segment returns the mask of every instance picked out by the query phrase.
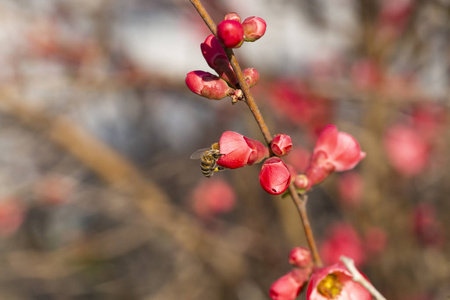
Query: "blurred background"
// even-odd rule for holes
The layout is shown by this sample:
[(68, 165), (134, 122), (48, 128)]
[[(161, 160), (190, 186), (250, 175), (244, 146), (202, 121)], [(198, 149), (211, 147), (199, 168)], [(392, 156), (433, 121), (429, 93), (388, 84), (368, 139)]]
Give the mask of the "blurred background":
[[(211, 101), (191, 93), (184, 84), (185, 74), (193, 70), (211, 71), (201, 55), (200, 45), (210, 33), (189, 0), (1, 0), (0, 11), (0, 300), (32, 299), (219, 299), (268, 299), (269, 285), (290, 270), (288, 254), (293, 246), (307, 245), (296, 209), (290, 199), (268, 195), (258, 186), (259, 165), (216, 173), (212, 179), (203, 178), (198, 161), (188, 159), (194, 151), (218, 141), (223, 131), (233, 130), (263, 142), (263, 138), (244, 102), (231, 105), (231, 100)], [(330, 122), (356, 137), (367, 156), (355, 170), (333, 175), (309, 194), (308, 208), (312, 225), (324, 262), (332, 263), (342, 254), (350, 256), (387, 299), (447, 299), (450, 295), (450, 151), (449, 116), (450, 50), (450, 2), (446, 0), (325, 0), (236, 1), (203, 0), (205, 6), (217, 24), (228, 11), (238, 12), (243, 19), (256, 15), (267, 21), (267, 34), (255, 43), (246, 43), (235, 52), (243, 68), (254, 67), (261, 73), (260, 83), (251, 89), (272, 132), (290, 134), (295, 148), (285, 159), (300, 172), (304, 171), (319, 131)]]

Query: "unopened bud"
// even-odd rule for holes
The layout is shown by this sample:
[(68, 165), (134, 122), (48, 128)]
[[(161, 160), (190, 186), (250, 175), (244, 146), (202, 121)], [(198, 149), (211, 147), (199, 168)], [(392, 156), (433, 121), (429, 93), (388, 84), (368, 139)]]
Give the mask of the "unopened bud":
[(230, 12), (225, 15), (224, 20), (233, 20), (238, 22), (241, 23), (241, 19), (239, 15), (238, 14), (234, 12)]
[(234, 72), (229, 62), (225, 51), (219, 41), (215, 36), (211, 34), (205, 40), (201, 45), (201, 50), (204, 57), (209, 66), (216, 71), (221, 78), (225, 80), (233, 86), (236, 86), (237, 80)]
[(217, 29), (217, 35), (219, 39), (224, 45), (227, 48), (237, 48), (241, 46), (244, 40), (244, 33), (243, 28), (240, 22), (233, 20), (224, 20), (218, 24)]
[(295, 187), (299, 190), (306, 190), (309, 186), (309, 181), (307, 176), (302, 174), (295, 176), (294, 183)]
[(259, 79), (260, 76), (258, 71), (254, 68), (247, 68), (243, 70), (243, 74), (246, 81), (249, 87), (252, 87), (258, 83)]
[(229, 87), (227, 83), (219, 77), (207, 72), (201, 71), (193, 71), (188, 73), (185, 80), (186, 84), (191, 91), (201, 96), (214, 100), (219, 100), (227, 96), (234, 91)]
[(289, 153), (292, 148), (292, 142), (291, 137), (285, 134), (277, 134), (273, 139), (271, 143), (271, 149), (274, 154), (278, 156), (283, 156)]
[(253, 16), (255, 17), (250, 17), (246, 19), (242, 23), (242, 25), (244, 33), (244, 37), (245, 41), (249, 42), (253, 42), (257, 40), (263, 36), (266, 30), (266, 22), (261, 18), (257, 17)]
[(291, 250), (289, 257), (289, 263), (294, 266), (301, 268), (304, 268), (310, 266), (312, 262), (312, 259), (310, 250), (304, 247), (296, 247)]
[(288, 169), (286, 165), (280, 158), (276, 157), (271, 157), (264, 162), (260, 171), (259, 176), (260, 184), (265, 191), (271, 194), (276, 195), (283, 193), (288, 187), (290, 183), (291, 179), (291, 174)]

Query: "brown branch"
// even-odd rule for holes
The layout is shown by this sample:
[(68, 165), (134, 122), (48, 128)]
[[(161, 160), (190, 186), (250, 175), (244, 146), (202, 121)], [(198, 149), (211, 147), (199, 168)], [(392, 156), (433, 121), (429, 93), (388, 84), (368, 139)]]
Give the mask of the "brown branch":
[[(238, 80), (240, 89), (241, 88), (245, 96), (246, 102), (261, 130), (268, 145), (271, 143), (272, 137), (268, 128), (251, 93), (242, 73), (242, 71), (238, 63), (232, 50), (227, 48), (224, 48), (226, 52)], [(315, 242), (306, 210), (306, 195), (302, 195), (301, 199), (292, 183), (289, 187), (289, 192), (299, 212), (308, 242), (313, 255), (316, 266), (322, 266), (322, 264)], [(199, 0), (190, 0), (199, 13), (202, 18), (210, 29), (213, 34), (217, 37), (216, 26), (211, 18)]]
[(0, 111), (15, 117), (32, 128), (42, 131), (52, 141), (67, 151), (115, 188), (130, 195), (139, 209), (152, 223), (168, 232), (181, 246), (189, 252), (200, 257), (214, 268), (223, 279), (231, 282), (237, 279), (243, 270), (245, 270), (243, 257), (233, 244), (228, 243), (204, 230), (196, 221), (187, 214), (170, 205), (170, 199), (153, 183), (144, 179), (143, 175), (124, 157), (97, 139), (68, 119), (58, 116), (52, 116), (41, 110), (29, 107), (19, 99), (8, 92), (0, 89)]

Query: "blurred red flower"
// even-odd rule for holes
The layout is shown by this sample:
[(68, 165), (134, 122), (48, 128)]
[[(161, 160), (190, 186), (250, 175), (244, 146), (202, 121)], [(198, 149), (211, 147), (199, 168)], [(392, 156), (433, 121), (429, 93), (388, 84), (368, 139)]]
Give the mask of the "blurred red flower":
[(341, 255), (349, 257), (353, 259), (357, 267), (365, 263), (366, 257), (364, 245), (355, 229), (351, 225), (343, 223), (334, 223), (329, 227), (329, 231), (326, 238), (319, 247), (321, 257), (326, 265), (338, 262)]
[(235, 194), (231, 186), (226, 181), (215, 178), (213, 179), (208, 179), (201, 182), (192, 192), (191, 201), (192, 208), (196, 215), (203, 219), (209, 219), (216, 216), (216, 215), (226, 213), (230, 211), (234, 208), (236, 200)]

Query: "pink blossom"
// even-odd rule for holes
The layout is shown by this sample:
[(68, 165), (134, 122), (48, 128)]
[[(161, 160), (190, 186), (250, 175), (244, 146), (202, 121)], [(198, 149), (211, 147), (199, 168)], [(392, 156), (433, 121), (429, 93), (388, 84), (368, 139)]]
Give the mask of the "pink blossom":
[(231, 94), (234, 89), (230, 88), (225, 81), (218, 77), (210, 73), (202, 71), (193, 71), (188, 73), (185, 80), (186, 84), (191, 91), (201, 96), (214, 100), (219, 100)]
[(342, 263), (337, 263), (317, 270), (312, 274), (307, 290), (306, 299), (309, 300), (371, 300), (372, 298), (371, 294), (360, 284), (352, 280), (352, 275)]
[(319, 183), (325, 179), (332, 171), (346, 171), (353, 168), (367, 155), (361, 151), (359, 144), (353, 136), (343, 132), (338, 132), (336, 126), (332, 125), (328, 125), (320, 134), (316, 143), (312, 156), (311, 162), (306, 172), (306, 174), (310, 180), (312, 185)]
[(358, 234), (352, 226), (344, 223), (337, 223), (330, 226), (330, 229), (324, 242), (320, 245), (319, 250), (322, 258), (325, 264), (330, 264), (338, 262), (341, 255), (344, 255), (353, 259), (356, 265), (359, 266), (366, 262), (366, 258), (364, 246)]
[(193, 190), (191, 198), (192, 207), (197, 216), (204, 219), (208, 219), (220, 214), (226, 213), (230, 211), (235, 207), (236, 197), (234, 192), (230, 185), (224, 180), (214, 178), (202, 182)]
[(225, 131), (222, 135), (219, 142), (220, 154), (223, 154), (217, 162), (217, 164), (223, 167), (233, 169), (242, 167), (260, 162), (269, 155), (268, 149), (260, 142), (256, 140), (248, 138), (238, 133), (230, 131)]
[(272, 152), (276, 155), (279, 156), (283, 156), (289, 153), (292, 148), (292, 142), (291, 137), (285, 134), (277, 134), (272, 140), (271, 144), (270, 144)]
[(215, 36), (211, 34), (205, 40), (201, 45), (201, 50), (204, 57), (209, 66), (217, 72), (220, 77), (235, 87), (237, 82), (236, 76), (233, 70), (225, 52), (219, 41)]
[(290, 183), (291, 179), (291, 174), (288, 168), (284, 162), (280, 158), (276, 157), (272, 157), (267, 159), (262, 166), (259, 176), (260, 184), (265, 191), (271, 194), (276, 195), (283, 193), (288, 187)]
[(257, 40), (263, 36), (265, 32), (267, 27), (266, 23), (262, 18), (253, 16), (253, 17), (246, 18), (242, 24), (243, 29), (244, 33), (244, 37), (245, 41), (249, 42), (253, 42)]
[(281, 277), (273, 283), (270, 289), (269, 294), (272, 300), (292, 300), (296, 299), (299, 294), (302, 287), (307, 281), (309, 277), (310, 271), (309, 269), (294, 269), (285, 275)]
[(389, 128), (386, 133), (384, 139), (384, 145), (390, 163), (397, 172), (405, 176), (414, 176), (420, 174), (425, 168), (428, 162), (429, 154), (429, 147), (425, 140), (420, 136), (416, 130), (408, 126), (399, 124), (400, 125), (395, 125)]
[(244, 33), (243, 28), (240, 22), (233, 20), (224, 20), (218, 24), (217, 29), (217, 36), (219, 40), (223, 43), (225, 47), (230, 48), (237, 48), (241, 46), (244, 41)]
[(291, 251), (289, 255), (289, 262), (290, 264), (299, 268), (304, 268), (310, 266), (312, 263), (312, 258), (311, 253), (309, 249), (304, 247), (296, 247), (291, 250)]

